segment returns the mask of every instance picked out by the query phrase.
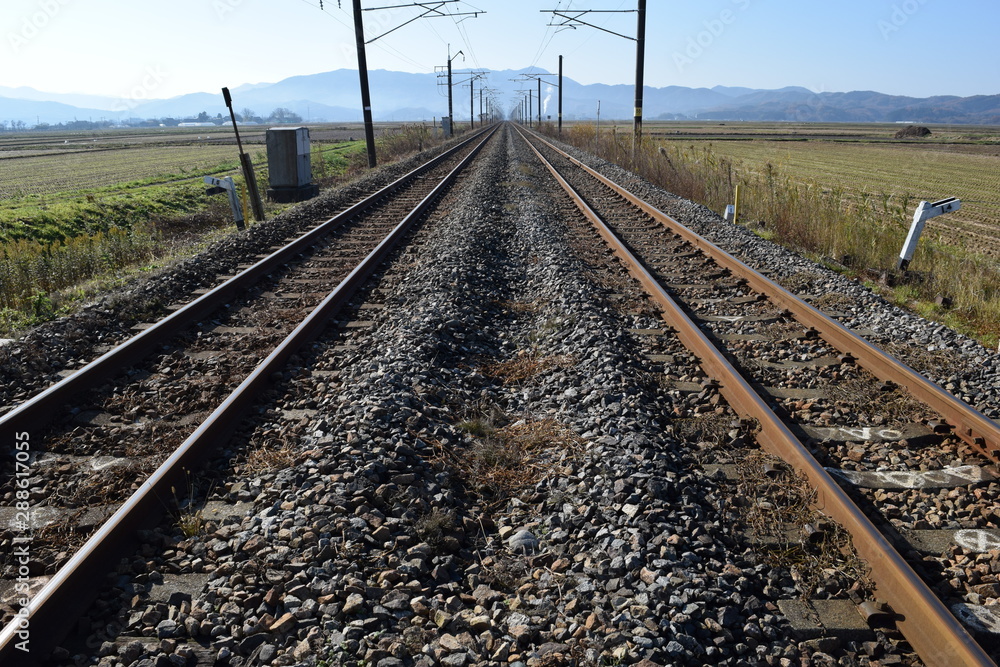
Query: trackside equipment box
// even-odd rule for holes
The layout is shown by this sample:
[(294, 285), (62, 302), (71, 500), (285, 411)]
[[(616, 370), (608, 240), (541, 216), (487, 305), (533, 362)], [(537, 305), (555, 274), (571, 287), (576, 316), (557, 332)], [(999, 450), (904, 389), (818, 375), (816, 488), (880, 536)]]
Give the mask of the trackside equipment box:
[(269, 187), (266, 195), (276, 202), (296, 202), (311, 198), (318, 194), (318, 185), (312, 184), (309, 131), (307, 127), (292, 127), (290, 128), (269, 128), (266, 133), (266, 143), (269, 172)]

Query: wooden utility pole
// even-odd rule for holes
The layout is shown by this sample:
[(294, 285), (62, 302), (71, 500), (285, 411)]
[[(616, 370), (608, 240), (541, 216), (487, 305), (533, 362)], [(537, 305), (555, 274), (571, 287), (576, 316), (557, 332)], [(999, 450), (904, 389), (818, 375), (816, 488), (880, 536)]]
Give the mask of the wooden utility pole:
[(225, 103), (229, 111), (234, 130), (240, 156), (240, 160), (253, 215), (259, 223), (266, 219), (255, 174), (250, 156), (244, 152), (233, 107), (232, 100), (228, 87), (223, 87), (222, 91)]

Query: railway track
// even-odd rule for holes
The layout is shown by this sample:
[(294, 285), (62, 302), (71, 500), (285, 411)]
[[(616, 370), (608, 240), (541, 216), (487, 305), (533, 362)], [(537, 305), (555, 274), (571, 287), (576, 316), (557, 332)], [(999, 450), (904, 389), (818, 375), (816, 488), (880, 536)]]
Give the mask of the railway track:
[[(19, 610), (0, 635), (0, 651), (4, 664), (35, 664), (44, 646), (54, 648), (72, 614), (85, 608), (107, 564), (128, 547), (137, 528), (153, 523), (178, 491), (190, 486), (200, 461), (210, 454), (212, 445), (227, 438), (245, 412), (273, 382), (281, 382), (284, 365), (298, 358), (299, 350), (323, 331), (474, 159), (493, 133), (485, 130), (241, 271), (63, 380), (18, 405), (0, 418), (0, 431), (8, 441), (22, 443), (5, 467), (6, 486), (18, 490), (19, 503), (10, 509), (5, 540), (7, 602)], [(17, 651), (18, 630), (30, 626), (35, 655)], [(30, 532), (30, 557), (22, 537)]]
[[(854, 546), (871, 568), (875, 595), (888, 602), (888, 609), (870, 598), (858, 608), (872, 623), (892, 621), (928, 664), (992, 664), (997, 655), (980, 648), (956, 614), (990, 644), (995, 623), (986, 609), (974, 603), (984, 598), (943, 574), (961, 569), (943, 543), (958, 544), (959, 559), (981, 561), (997, 543), (995, 533), (985, 529), (997, 498), (992, 482), (1000, 444), (1000, 427), (838, 323), (537, 136), (529, 140), (542, 161), (662, 312), (662, 322), (649, 321), (635, 331), (656, 342), (657, 352), (650, 358), (669, 379), (675, 395), (697, 395), (699, 410), (719, 404), (710, 397), (719, 393), (740, 417), (755, 423), (757, 442), (802, 473), (817, 492), (816, 504), (851, 532)], [(971, 508), (964, 531), (937, 534), (936, 547), (927, 546), (934, 528), (943, 528), (940, 496)], [(700, 367), (681, 374), (692, 352)], [(926, 489), (942, 489), (930, 504)], [(677, 417), (695, 417), (679, 408)]]
[[(30, 630), (32, 649), (56, 646), (54, 614), (76, 624), (75, 640), (53, 656), (53, 665), (88, 659), (132, 666), (147, 660), (194, 664), (491, 664), (626, 664), (647, 658), (658, 664), (795, 664), (829, 652), (861, 664), (989, 664), (996, 656), (983, 604), (993, 597), (991, 541), (999, 485), (991, 482), (992, 427), (954, 406), (932, 409), (903, 390), (920, 379), (882, 380), (863, 352), (839, 349), (836, 314), (804, 325), (789, 294), (761, 297), (759, 277), (740, 277), (706, 258), (704, 240), (684, 241), (652, 211), (639, 212), (550, 148), (539, 147), (589, 202), (649, 274), (635, 281), (509, 125), (504, 127), (470, 182), (450, 192), (404, 250), (391, 251), (381, 239), (405, 211), (342, 224), (322, 246), (299, 247), (261, 272), (265, 282), (232, 291), (174, 338), (144, 332), (150, 352), (136, 351), (129, 383), (96, 379), (65, 421), (23, 404), (0, 419), (10, 441), (29, 433), (29, 503), (54, 508), (35, 515), (41, 530), (16, 532), (7, 515), (8, 572), (16, 574), (18, 535), (31, 533), (27, 583), (35, 595), (25, 629), (16, 618), (5, 630), (4, 665), (21, 630)], [(321, 313), (362, 255), (393, 257), (336, 316)], [(844, 526), (868, 526), (852, 543), (865, 559), (903, 567), (902, 574), (876, 566), (870, 581), (842, 529), (793, 514), (812, 499)], [(134, 492), (132, 504), (150, 520), (134, 524), (108, 499)], [(838, 603), (856, 620), (842, 640), (827, 615)], [(304, 347), (270, 351), (295, 329), (312, 341)], [(91, 566), (71, 552), (89, 535), (90, 556), (112, 565)], [(695, 327), (662, 315), (671, 298)], [(213, 420), (226, 405), (249, 417), (227, 423)], [(3, 490), (13, 499), (19, 477), (12, 466)], [(525, 451), (504, 469), (502, 445)], [(806, 471), (817, 498), (782, 459)], [(754, 438), (780, 451), (780, 457), (753, 450)], [(38, 456), (47, 422), (52, 450)], [(87, 578), (87, 595), (75, 593), (73, 578)], [(171, 442), (184, 452), (160, 465)], [(803, 629), (795, 623), (819, 614), (820, 624)], [(725, 349), (720, 360), (705, 362), (712, 346)], [(72, 528), (58, 519), (74, 514), (83, 521)], [(237, 399), (236, 385), (261, 390)], [(100, 538), (118, 531), (132, 542)]]

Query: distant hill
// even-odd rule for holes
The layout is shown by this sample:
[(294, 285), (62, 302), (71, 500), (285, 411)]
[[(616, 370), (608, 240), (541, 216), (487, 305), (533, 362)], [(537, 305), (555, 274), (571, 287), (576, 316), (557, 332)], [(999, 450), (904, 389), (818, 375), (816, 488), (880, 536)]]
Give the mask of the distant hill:
[[(817, 93), (801, 87), (766, 90), (738, 87), (693, 88), (672, 86), (644, 89), (644, 114), (645, 118), (774, 121), (883, 122), (1000, 124), (1000, 95), (983, 95), (963, 98), (951, 96), (920, 98), (889, 95), (872, 91)], [(195, 93), (162, 100), (127, 100), (87, 95), (48, 94), (29, 88), (0, 88), (0, 121), (19, 121), (30, 127), (39, 122), (51, 124), (89, 119), (124, 120), (128, 118), (190, 118), (204, 111), (211, 117), (228, 115), (220, 93)], [(273, 83), (248, 83), (232, 88), (236, 111), (249, 109), (264, 117), (277, 107), (287, 108), (309, 121), (361, 121), (358, 71), (342, 69), (318, 74), (295, 76)], [(374, 118), (387, 121), (430, 120), (448, 114), (443, 80), (436, 75), (374, 70), (369, 73)], [(632, 85), (582, 84), (566, 77), (564, 83), (564, 116), (567, 120), (596, 118), (599, 102), (601, 118), (627, 119), (632, 116), (634, 91)], [(518, 90), (539, 90), (536, 80), (515, 80), (528, 70), (492, 71), (485, 83), (495, 90), (504, 112), (517, 105)], [(474, 100), (469, 98), (468, 71), (456, 70), (453, 74), (454, 113), (457, 120), (469, 119), (470, 100), (476, 115), (479, 111), (478, 81)], [(557, 111), (556, 75), (547, 74), (542, 85), (543, 115), (555, 119)]]

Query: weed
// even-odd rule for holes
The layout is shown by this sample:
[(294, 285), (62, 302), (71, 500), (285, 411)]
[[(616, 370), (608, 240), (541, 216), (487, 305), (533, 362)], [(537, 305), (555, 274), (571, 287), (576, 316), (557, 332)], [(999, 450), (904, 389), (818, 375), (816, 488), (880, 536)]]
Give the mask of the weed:
[(206, 523), (202, 509), (197, 506), (198, 495), (195, 483), (191, 477), (190, 471), (184, 471), (188, 477), (186, 498), (178, 499), (175, 487), (171, 486), (171, 492), (176, 510), (176, 525), (185, 538), (193, 537), (201, 534), (205, 531)]
[(415, 527), (417, 536), (424, 542), (435, 548), (441, 545), (448, 532), (450, 532), (455, 526), (455, 518), (453, 514), (435, 507), (426, 515), (417, 521)]
[(269, 442), (255, 447), (248, 456), (244, 469), (247, 473), (257, 474), (279, 470), (292, 466), (298, 461), (300, 454), (291, 444), (283, 442), (279, 444)]
[(474, 437), (484, 438), (492, 435), (495, 431), (494, 427), (486, 421), (482, 419), (473, 419), (471, 420), (463, 421), (457, 424), (456, 428), (460, 431), (464, 432)]
[(495, 378), (508, 385), (519, 385), (547, 370), (558, 367), (567, 367), (576, 363), (575, 359), (568, 355), (554, 355), (542, 356), (535, 347), (527, 350), (521, 350), (511, 359), (504, 361), (488, 363), (482, 369), (484, 375)]
[(499, 417), (492, 417), (482, 435), (474, 437), (471, 443), (461, 447), (447, 447), (437, 443), (436, 459), (438, 463), (455, 469), (470, 489), (496, 503), (502, 503), (523, 489), (529, 488), (545, 478), (562, 458), (574, 455), (581, 443), (580, 438), (553, 420), (528, 421), (524, 420), (501, 425)]
[[(873, 589), (868, 567), (854, 550), (850, 534), (815, 508), (816, 492), (804, 477), (791, 471), (783, 471), (776, 479), (767, 473), (765, 465), (770, 462), (780, 468), (783, 464), (777, 459), (761, 452), (752, 452), (739, 458), (735, 497), (745, 500), (736, 506), (740, 516), (740, 522), (748, 528), (751, 539), (765, 546), (760, 551), (770, 566), (789, 568), (804, 598), (812, 597), (824, 581), (844, 589), (856, 581), (869, 590)], [(789, 529), (800, 535), (805, 535), (806, 526), (822, 526), (823, 530), (810, 539), (788, 540)]]

